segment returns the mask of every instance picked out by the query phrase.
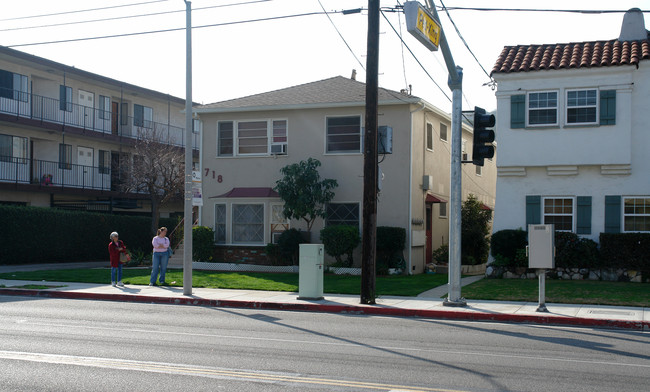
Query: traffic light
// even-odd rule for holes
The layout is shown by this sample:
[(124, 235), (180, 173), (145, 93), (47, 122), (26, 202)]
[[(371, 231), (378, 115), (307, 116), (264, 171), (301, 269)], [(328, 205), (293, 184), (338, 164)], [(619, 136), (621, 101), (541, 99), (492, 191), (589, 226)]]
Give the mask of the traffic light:
[(475, 106), (474, 112), (473, 141), (472, 160), (474, 165), (483, 166), (485, 158), (492, 158), (495, 152), (494, 148), (491, 144), (495, 139), (495, 132), (491, 129), (487, 129), (495, 126), (495, 116), (491, 114), (486, 114), (485, 110)]

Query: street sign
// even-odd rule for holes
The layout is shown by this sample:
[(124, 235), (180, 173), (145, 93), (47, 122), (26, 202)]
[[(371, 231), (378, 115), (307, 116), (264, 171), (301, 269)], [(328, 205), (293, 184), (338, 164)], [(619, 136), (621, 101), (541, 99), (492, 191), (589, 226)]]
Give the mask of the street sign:
[(407, 31), (413, 35), (417, 39), (426, 47), (432, 51), (437, 51), (438, 49), (441, 30), (440, 24), (435, 19), (418, 1), (406, 1), (403, 6), (407, 27)]

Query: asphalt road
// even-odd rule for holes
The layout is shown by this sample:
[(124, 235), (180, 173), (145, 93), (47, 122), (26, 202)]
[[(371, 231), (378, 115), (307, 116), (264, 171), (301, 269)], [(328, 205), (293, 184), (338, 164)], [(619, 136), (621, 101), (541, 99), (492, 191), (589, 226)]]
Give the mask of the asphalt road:
[(467, 391), (646, 391), (650, 382), (650, 334), (630, 331), (469, 322), (453, 322), (404, 318), (273, 311), (240, 310), (184, 306), (0, 296), (0, 391), (155, 391)]

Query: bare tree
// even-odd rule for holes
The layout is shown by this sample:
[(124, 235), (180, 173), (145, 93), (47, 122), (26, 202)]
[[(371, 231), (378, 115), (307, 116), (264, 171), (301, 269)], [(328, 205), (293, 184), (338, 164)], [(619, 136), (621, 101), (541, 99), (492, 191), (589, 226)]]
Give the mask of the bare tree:
[(151, 129), (141, 129), (138, 133), (138, 138), (134, 144), (133, 161), (127, 171), (123, 185), (125, 191), (145, 194), (149, 195), (151, 204), (152, 222), (151, 230), (154, 234), (159, 224), (160, 208), (169, 202), (181, 200), (184, 190), (184, 178), (185, 172), (184, 151), (182, 147), (177, 147), (167, 143), (168, 141), (158, 131)]

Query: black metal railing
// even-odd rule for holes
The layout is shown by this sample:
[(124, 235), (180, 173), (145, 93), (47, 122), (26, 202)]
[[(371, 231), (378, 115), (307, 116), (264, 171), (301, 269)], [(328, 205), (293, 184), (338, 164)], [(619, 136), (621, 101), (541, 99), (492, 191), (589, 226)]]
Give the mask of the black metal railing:
[(43, 187), (62, 187), (101, 190), (111, 190), (111, 168), (104, 166), (95, 167), (68, 163), (22, 158), (18, 158), (6, 156), (0, 156), (0, 182), (22, 184), (34, 184)]
[[(0, 88), (0, 113), (8, 114), (39, 121), (66, 125), (103, 134), (113, 134), (129, 138), (137, 139), (143, 135), (153, 135), (158, 142), (176, 146), (186, 146), (184, 128), (162, 123), (151, 121), (138, 117), (124, 116), (111, 112), (68, 102), (15, 90)], [(193, 149), (198, 149), (199, 143), (199, 134), (192, 132), (192, 143)]]

